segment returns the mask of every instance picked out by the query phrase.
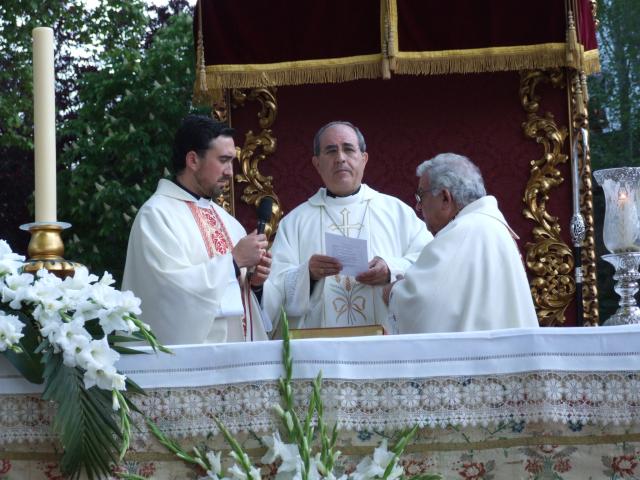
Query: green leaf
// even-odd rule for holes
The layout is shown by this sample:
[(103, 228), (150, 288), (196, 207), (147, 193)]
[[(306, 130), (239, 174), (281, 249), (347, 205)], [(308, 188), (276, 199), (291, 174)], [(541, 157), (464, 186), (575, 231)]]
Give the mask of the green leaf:
[(44, 380), (43, 375), (42, 354), (36, 352), (40, 342), (39, 332), (35, 327), (31, 319), (19, 311), (12, 311), (11, 314), (16, 314), (25, 325), (23, 332), (24, 336), (20, 339), (19, 344), (21, 351), (19, 354), (11, 350), (7, 350), (3, 352), (5, 356), (19, 372), (25, 378), (31, 383), (42, 384)]
[(111, 349), (121, 354), (134, 355), (144, 355), (149, 353), (147, 352), (141, 351), (139, 350), (121, 346), (115, 345), (111, 345)]

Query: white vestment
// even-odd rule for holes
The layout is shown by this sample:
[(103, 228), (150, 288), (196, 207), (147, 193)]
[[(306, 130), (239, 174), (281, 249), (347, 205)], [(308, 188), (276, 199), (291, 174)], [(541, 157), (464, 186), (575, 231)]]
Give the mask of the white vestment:
[(382, 286), (373, 287), (356, 282), (353, 276), (338, 275), (324, 278), (315, 283), (312, 291), (309, 269), (309, 258), (315, 254), (325, 254), (325, 232), (367, 240), (369, 261), (375, 256), (382, 257), (391, 271), (391, 279), (404, 272), (415, 260), (426, 243), (432, 238), (424, 224), (410, 207), (396, 198), (379, 193), (363, 184), (358, 193), (352, 196), (334, 198), (327, 196), (326, 189), (322, 188), (306, 202), (297, 207), (281, 220), (272, 248), (273, 260), (271, 274), (265, 286), (263, 302), (268, 315), (271, 319), (278, 320), (281, 306), (285, 308), (291, 328), (309, 328), (368, 325), (379, 324), (389, 330), (387, 308), (382, 299)]
[(142, 320), (150, 325), (160, 343), (169, 345), (226, 342), (267, 339), (261, 317), (260, 307), (249, 287), (240, 289), (230, 249), (247, 234), (241, 224), (213, 201), (202, 199), (198, 200), (173, 182), (161, 178), (155, 193), (140, 209), (134, 221), (130, 235), (122, 289), (132, 290), (141, 300)]
[(396, 283), (392, 289), (389, 307), (390, 313), (400, 333), (420, 333), (482, 330), (521, 327), (538, 327), (538, 322), (522, 260), (512, 233), (493, 196), (485, 196), (464, 207), (450, 223), (437, 233), (433, 241), (425, 247), (415, 264), (407, 271), (404, 279)]

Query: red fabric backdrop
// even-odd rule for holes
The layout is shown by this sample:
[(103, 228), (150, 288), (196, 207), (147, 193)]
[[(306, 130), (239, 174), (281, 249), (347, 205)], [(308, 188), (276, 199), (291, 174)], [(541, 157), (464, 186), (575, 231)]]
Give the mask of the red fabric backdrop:
[[(195, 9), (194, 40), (197, 40), (198, 12), (202, 9), (205, 65), (246, 64), (259, 64), (303, 60), (335, 58), (381, 53), (380, 2), (373, 0), (322, 0), (293, 2), (289, 0), (200, 0), (199, 6)], [(417, 0), (397, 0), (399, 50), (404, 51), (430, 51), (511, 46), (564, 42), (567, 25), (564, 2), (559, 0), (537, 0), (528, 4), (512, 0), (450, 0), (446, 2)], [(578, 0), (578, 39), (588, 51), (597, 48), (593, 22), (589, 0)]]
[[(503, 73), (417, 77), (394, 77), (390, 80), (364, 80), (339, 84), (281, 87), (277, 91), (278, 115), (272, 129), (278, 143), (276, 153), (260, 164), (260, 172), (274, 177), (273, 185), (281, 201), (285, 214), (312, 195), (322, 184), (311, 162), (313, 136), (319, 127), (332, 120), (348, 120), (357, 125), (365, 136), (369, 158), (364, 177), (365, 182), (377, 190), (396, 196), (413, 206), (413, 194), (417, 186), (416, 167), (422, 161), (440, 153), (449, 151), (466, 155), (478, 164), (484, 176), (488, 192), (496, 196), (507, 219), (521, 238), (519, 245), (523, 254), (525, 243), (532, 240), (532, 222), (524, 218), (522, 211), (525, 205), (522, 200), (530, 173), (530, 162), (543, 156), (542, 146), (524, 136), (522, 126), (526, 116), (519, 99), (519, 74), (512, 72)], [(571, 211), (571, 199), (569, 166), (565, 163), (560, 169), (565, 180), (561, 188), (552, 192), (547, 211), (560, 218), (564, 241), (569, 245), (568, 227)], [(537, 88), (542, 97), (541, 112), (552, 112), (559, 125), (567, 125), (566, 91), (543, 86)], [(232, 124), (238, 130), (237, 141), (241, 145), (247, 130), (259, 131), (256, 105), (232, 111)], [(239, 200), (244, 184), (236, 184), (236, 214), (248, 230), (255, 227), (255, 210)], [(575, 312), (567, 312), (568, 324), (572, 324)]]

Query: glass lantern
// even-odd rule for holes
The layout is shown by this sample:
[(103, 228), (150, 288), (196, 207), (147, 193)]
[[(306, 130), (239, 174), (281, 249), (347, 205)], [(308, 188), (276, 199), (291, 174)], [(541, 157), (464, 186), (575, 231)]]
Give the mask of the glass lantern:
[(615, 267), (614, 279), (616, 283), (614, 289), (620, 297), (618, 311), (606, 321), (605, 325), (635, 324), (640, 323), (640, 310), (635, 299), (635, 295), (638, 291), (638, 281), (640, 274), (638, 270), (640, 263), (640, 168), (622, 167), (595, 171), (593, 175), (604, 191), (606, 204), (603, 231), (603, 239), (605, 247), (612, 253), (601, 257)]

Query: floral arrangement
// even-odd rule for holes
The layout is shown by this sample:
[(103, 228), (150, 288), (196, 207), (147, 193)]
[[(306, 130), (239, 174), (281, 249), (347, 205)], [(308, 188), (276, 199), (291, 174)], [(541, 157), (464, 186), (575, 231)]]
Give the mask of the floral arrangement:
[[(389, 449), (386, 438), (371, 456), (365, 457), (350, 475), (335, 472), (334, 468), (341, 453), (336, 447), (338, 435), (337, 423), (330, 430), (325, 422), (321, 390), (322, 378), (320, 373), (312, 383), (312, 391), (305, 417), (301, 419), (294, 408), (292, 381), (293, 360), (291, 355), (288, 323), (284, 311), (282, 315), (283, 333), (283, 359), (285, 376), (278, 381), (282, 402), (273, 407), (282, 425), (282, 431), (262, 438), (262, 444), (268, 448), (261, 460), (262, 465), (278, 464), (275, 480), (337, 480), (404, 479), (404, 469), (398, 462), (401, 455), (417, 431), (417, 426), (399, 433), (393, 449)], [(167, 437), (149, 418), (147, 424), (160, 443), (184, 461), (197, 466), (207, 474), (199, 480), (261, 480), (261, 471), (251, 461), (239, 443), (223, 424), (216, 419), (216, 423), (231, 448), (230, 456), (233, 463), (224, 477), (220, 452), (206, 451), (195, 446), (191, 455), (175, 441)], [(441, 476), (427, 474), (410, 477), (414, 480), (439, 480)], [(131, 480), (145, 480), (142, 476), (126, 474), (122, 476)]]
[(136, 317), (140, 312), (140, 300), (131, 293), (118, 291), (111, 285), (115, 282), (108, 272), (100, 278), (89, 273), (85, 267), (77, 268), (74, 275), (61, 279), (43, 269), (34, 274), (23, 272), (24, 257), (14, 253), (4, 240), (0, 240), (0, 350), (26, 379), (35, 383), (44, 383), (43, 399), (58, 403), (53, 425), (64, 449), (60, 465), (64, 474), (77, 478), (84, 470), (90, 479), (108, 475), (112, 466), (124, 457), (129, 445), (132, 409), (136, 410), (129, 398), (129, 393), (144, 393), (137, 385), (116, 369), (115, 364), (121, 354), (142, 353), (122, 345), (128, 342), (147, 342), (154, 350), (169, 351), (157, 342), (149, 327)]

